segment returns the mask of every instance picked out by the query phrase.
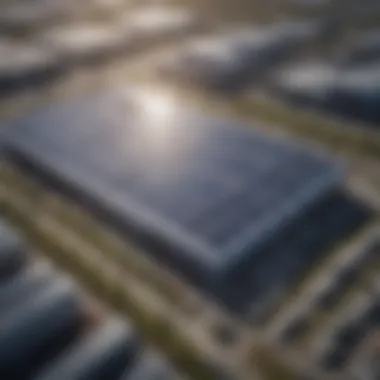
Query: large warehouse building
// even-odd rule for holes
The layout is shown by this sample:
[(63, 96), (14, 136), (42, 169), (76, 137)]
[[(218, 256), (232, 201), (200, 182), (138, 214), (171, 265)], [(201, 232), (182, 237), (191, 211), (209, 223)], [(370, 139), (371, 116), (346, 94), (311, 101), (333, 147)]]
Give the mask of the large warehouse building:
[(180, 83), (193, 85), (208, 89), (225, 91), (240, 90), (257, 81), (270, 69), (287, 60), (299, 51), (300, 47), (319, 36), (322, 31), (319, 23), (302, 22), (284, 22), (265, 27), (253, 26), (251, 25), (232, 29), (221, 34), (214, 34), (193, 39), (158, 62), (158, 71), (163, 77)]
[(89, 205), (90, 211), (103, 219), (151, 252), (159, 262), (174, 268), (193, 282), (232, 305), (239, 307), (246, 306), (254, 294), (263, 294), (276, 283), (289, 280), (316, 256), (312, 252), (353, 225), (353, 212), (337, 194), (342, 174), (341, 168), (323, 156), (311, 153), (306, 149), (215, 117), (199, 114), (194, 110), (175, 105), (161, 93), (157, 97), (151, 92), (121, 89), (75, 101), (36, 113), (4, 129), (4, 149), (6, 158), (74, 198), (77, 202)]
[(379, 124), (380, 118), (379, 102), (380, 92), (380, 63), (353, 68), (340, 68), (331, 64), (324, 64), (320, 62), (308, 62), (289, 66), (282, 69), (272, 78), (271, 93), (292, 104), (310, 107), (349, 119), (367, 122), (375, 127)]

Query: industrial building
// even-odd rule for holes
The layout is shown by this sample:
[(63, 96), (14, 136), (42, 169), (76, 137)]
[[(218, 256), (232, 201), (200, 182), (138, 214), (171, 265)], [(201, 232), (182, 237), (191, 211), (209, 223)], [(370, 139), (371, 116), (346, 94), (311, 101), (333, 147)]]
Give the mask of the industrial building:
[(380, 62), (380, 30), (375, 30), (363, 35), (356, 39), (341, 58), (340, 61), (340, 65), (344, 67), (356, 67)]
[(13, 38), (5, 38), (0, 38), (0, 54), (1, 58), (0, 65), (0, 94), (4, 94), (27, 87), (32, 84), (38, 85), (52, 79), (56, 74), (60, 67), (57, 55), (53, 52), (37, 44), (27, 44)]
[(140, 39), (163, 38), (170, 36), (183, 36), (189, 33), (199, 30), (200, 24), (193, 13), (186, 9), (172, 6), (173, 7), (153, 6), (145, 6), (126, 13), (125, 17), (122, 17), (120, 22), (122, 30), (136, 38)]
[(380, 111), (379, 107), (380, 101), (380, 61), (377, 64), (369, 65), (363, 67), (350, 69), (343, 72), (340, 76), (335, 88), (334, 95), (337, 111), (339, 113), (347, 116), (356, 120), (362, 120), (378, 126), (380, 122)]
[(59, 57), (60, 62), (68, 64), (86, 62), (91, 62), (105, 60), (119, 52), (127, 51), (131, 41), (120, 33), (120, 30), (106, 25), (104, 26), (92, 24), (58, 26), (53, 28), (39, 39), (39, 43), (46, 49), (55, 53)]
[(379, 0), (350, 1), (234, 1), (200, 0), (181, 3), (125, 0), (4, 0), (0, 6), (0, 99), (0, 145), (2, 189), (0, 231), (0, 380), (189, 380), (198, 378), (224, 380), (338, 379), (351, 380), (379, 380), (380, 279), (379, 274), (379, 169), (377, 127), (380, 123), (379, 109)]
[[(345, 232), (349, 226), (356, 223), (355, 214), (337, 194), (342, 176), (342, 168), (327, 158), (289, 142), (278, 139), (210, 115), (201, 115), (198, 111), (177, 106), (169, 100), (137, 88), (114, 90), (38, 112), (6, 128), (3, 138), (5, 157), (32, 175), (36, 175), (50, 185), (89, 207), (90, 212), (104, 220), (152, 253), (159, 262), (171, 267), (208, 292), (235, 303), (241, 299), (248, 301), (253, 295), (264, 294), (272, 287), (284, 283), (315, 258), (315, 253), (304, 254), (306, 247), (322, 248), (326, 242)], [(326, 229), (306, 228), (322, 222)]]
[(296, 22), (283, 22), (267, 27), (243, 27), (227, 31), (222, 34), (203, 37), (193, 40), (169, 56), (164, 58), (158, 65), (158, 71), (165, 77), (185, 83), (217, 90), (235, 90), (246, 86), (272, 67), (294, 54), (305, 42), (317, 37), (321, 31), (317, 23)]
[(367, 122), (377, 125), (380, 120), (379, 102), (380, 96), (380, 64), (365, 65), (361, 67), (343, 68), (327, 64), (311, 62), (291, 65), (280, 70), (274, 77), (269, 86), (271, 93), (291, 104), (314, 108), (350, 119)]
[(37, 26), (49, 22), (58, 18), (66, 16), (72, 12), (74, 2), (69, 0), (64, 2), (57, 0), (37, 0), (32, 2), (26, 1), (7, 2), (2, 5), (2, 9), (0, 15), (0, 23), (3, 28), (12, 30), (16, 29), (28, 28), (31, 26)]
[(271, 81), (269, 86), (271, 92), (286, 101), (297, 105), (327, 109), (332, 106), (332, 98), (338, 74), (337, 70), (333, 65), (322, 62), (304, 62), (291, 64), (278, 70)]

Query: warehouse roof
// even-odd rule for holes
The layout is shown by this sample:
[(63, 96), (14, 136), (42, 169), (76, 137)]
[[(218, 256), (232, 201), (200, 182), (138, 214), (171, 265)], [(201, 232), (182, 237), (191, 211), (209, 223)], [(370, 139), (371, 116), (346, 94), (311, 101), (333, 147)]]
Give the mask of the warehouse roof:
[(172, 254), (169, 260), (179, 261), (187, 269), (216, 274), (231, 269), (231, 264), (239, 263), (256, 248), (307, 205), (312, 204), (329, 189), (336, 186), (340, 179), (340, 168), (329, 160), (291, 143), (273, 138), (234, 123), (176, 105), (172, 97), (159, 93), (120, 89), (38, 112), (16, 123), (6, 130), (4, 144), (9, 157), (22, 157), (31, 164), (91, 199), (138, 233), (140, 240), (152, 242), (156, 246), (164, 246), (166, 255)]
[(310, 62), (304, 63), (294, 64), (279, 71), (274, 77), (273, 81), (276, 87), (284, 91), (295, 92), (306, 95), (317, 97), (324, 97), (330, 93), (331, 93), (337, 79), (338, 73), (332, 65), (325, 64), (321, 62)]
[(349, 91), (354, 91), (359, 94), (367, 94), (380, 95), (380, 62), (379, 64), (367, 65), (364, 67), (353, 69), (348, 70), (342, 73), (339, 78), (337, 85), (339, 89)]
[(88, 56), (99, 55), (118, 50), (129, 43), (129, 39), (121, 35), (119, 31), (115, 27), (113, 29), (106, 25), (100, 25), (88, 23), (74, 26), (69, 25), (52, 28), (47, 34), (42, 37), (41, 42), (43, 46), (53, 51), (62, 58), (78, 58)]
[(128, 12), (122, 19), (121, 23), (126, 31), (139, 36), (143, 36), (156, 33), (161, 34), (181, 32), (189, 31), (196, 27), (198, 23), (195, 17), (191, 11), (184, 8), (177, 7), (149, 6), (145, 6)]
[(344, 56), (342, 60), (343, 65), (349, 65), (366, 64), (380, 61), (380, 30), (374, 30), (357, 38), (348, 51)]
[(225, 85), (232, 88), (244, 86), (255, 78), (257, 74), (262, 72), (272, 65), (276, 65), (280, 60), (285, 58), (302, 43), (316, 35), (319, 31), (317, 23), (301, 22), (283, 22), (264, 27), (248, 25), (232, 28), (220, 34), (205, 36), (192, 40), (182, 46), (167, 59), (160, 63), (159, 67), (164, 74), (187, 81), (195, 81), (199, 84), (206, 87), (211, 86)]

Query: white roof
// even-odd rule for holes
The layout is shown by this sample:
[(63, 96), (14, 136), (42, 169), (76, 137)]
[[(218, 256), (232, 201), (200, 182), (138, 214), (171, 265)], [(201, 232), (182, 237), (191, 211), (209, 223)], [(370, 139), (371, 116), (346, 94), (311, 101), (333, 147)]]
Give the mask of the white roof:
[(0, 20), (9, 24), (29, 24), (41, 22), (68, 13), (72, 5), (70, 1), (66, 0), (65, 1), (59, 0), (35, 0), (33, 1), (13, 1), (7, 4), (2, 5), (0, 16)]
[(18, 42), (12, 42), (11, 40), (3, 39), (0, 42), (0, 72), (12, 72), (32, 69), (44, 66), (53, 62), (55, 57), (47, 51), (41, 47), (32, 45), (21, 44)]
[(296, 90), (301, 91), (313, 92), (322, 94), (330, 88), (335, 82), (337, 74), (334, 68), (331, 66), (326, 65), (322, 63), (309, 63), (311, 64), (298, 65), (282, 71), (279, 74), (279, 83), (285, 87)]
[(43, 41), (48, 47), (55, 49), (60, 53), (81, 53), (90, 51), (99, 48), (104, 48), (111, 47), (121, 41), (121, 35), (115, 30), (106, 26), (100, 26), (90, 24), (86, 25), (67, 26), (54, 29), (44, 36)]
[(174, 7), (150, 6), (152, 7), (145, 7), (132, 12), (128, 12), (122, 20), (122, 24), (125, 29), (129, 30), (133, 33), (143, 33), (164, 32), (182, 30), (192, 27), (195, 23), (195, 19), (192, 13), (186, 9)]
[(368, 92), (373, 92), (380, 93), (380, 63), (369, 66), (366, 66), (361, 68), (348, 70), (339, 77), (338, 86), (341, 89), (349, 89)]
[(207, 57), (214, 58), (218, 60), (222, 59), (223, 60), (228, 60), (234, 57), (234, 49), (233, 45), (225, 41), (212, 38), (209, 39), (204, 39), (195, 41), (188, 45), (188, 50), (192, 54), (201, 55)]

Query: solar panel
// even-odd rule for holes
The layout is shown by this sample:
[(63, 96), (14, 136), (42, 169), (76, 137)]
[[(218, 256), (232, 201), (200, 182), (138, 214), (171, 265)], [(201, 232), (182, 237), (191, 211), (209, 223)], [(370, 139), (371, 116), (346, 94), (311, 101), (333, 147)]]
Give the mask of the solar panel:
[(5, 129), (4, 139), (5, 153), (11, 158), (20, 157), (63, 184), (90, 199), (105, 212), (135, 234), (140, 242), (149, 242), (160, 251), (159, 258), (167, 259), (184, 270), (209, 279), (222, 274), (256, 253), (258, 247), (306, 206), (315, 202), (339, 181), (340, 168), (325, 157), (317, 155), (290, 143), (276, 139), (210, 115), (203, 115), (195, 110), (176, 104), (168, 95), (131, 89), (118, 89), (35, 113)]

